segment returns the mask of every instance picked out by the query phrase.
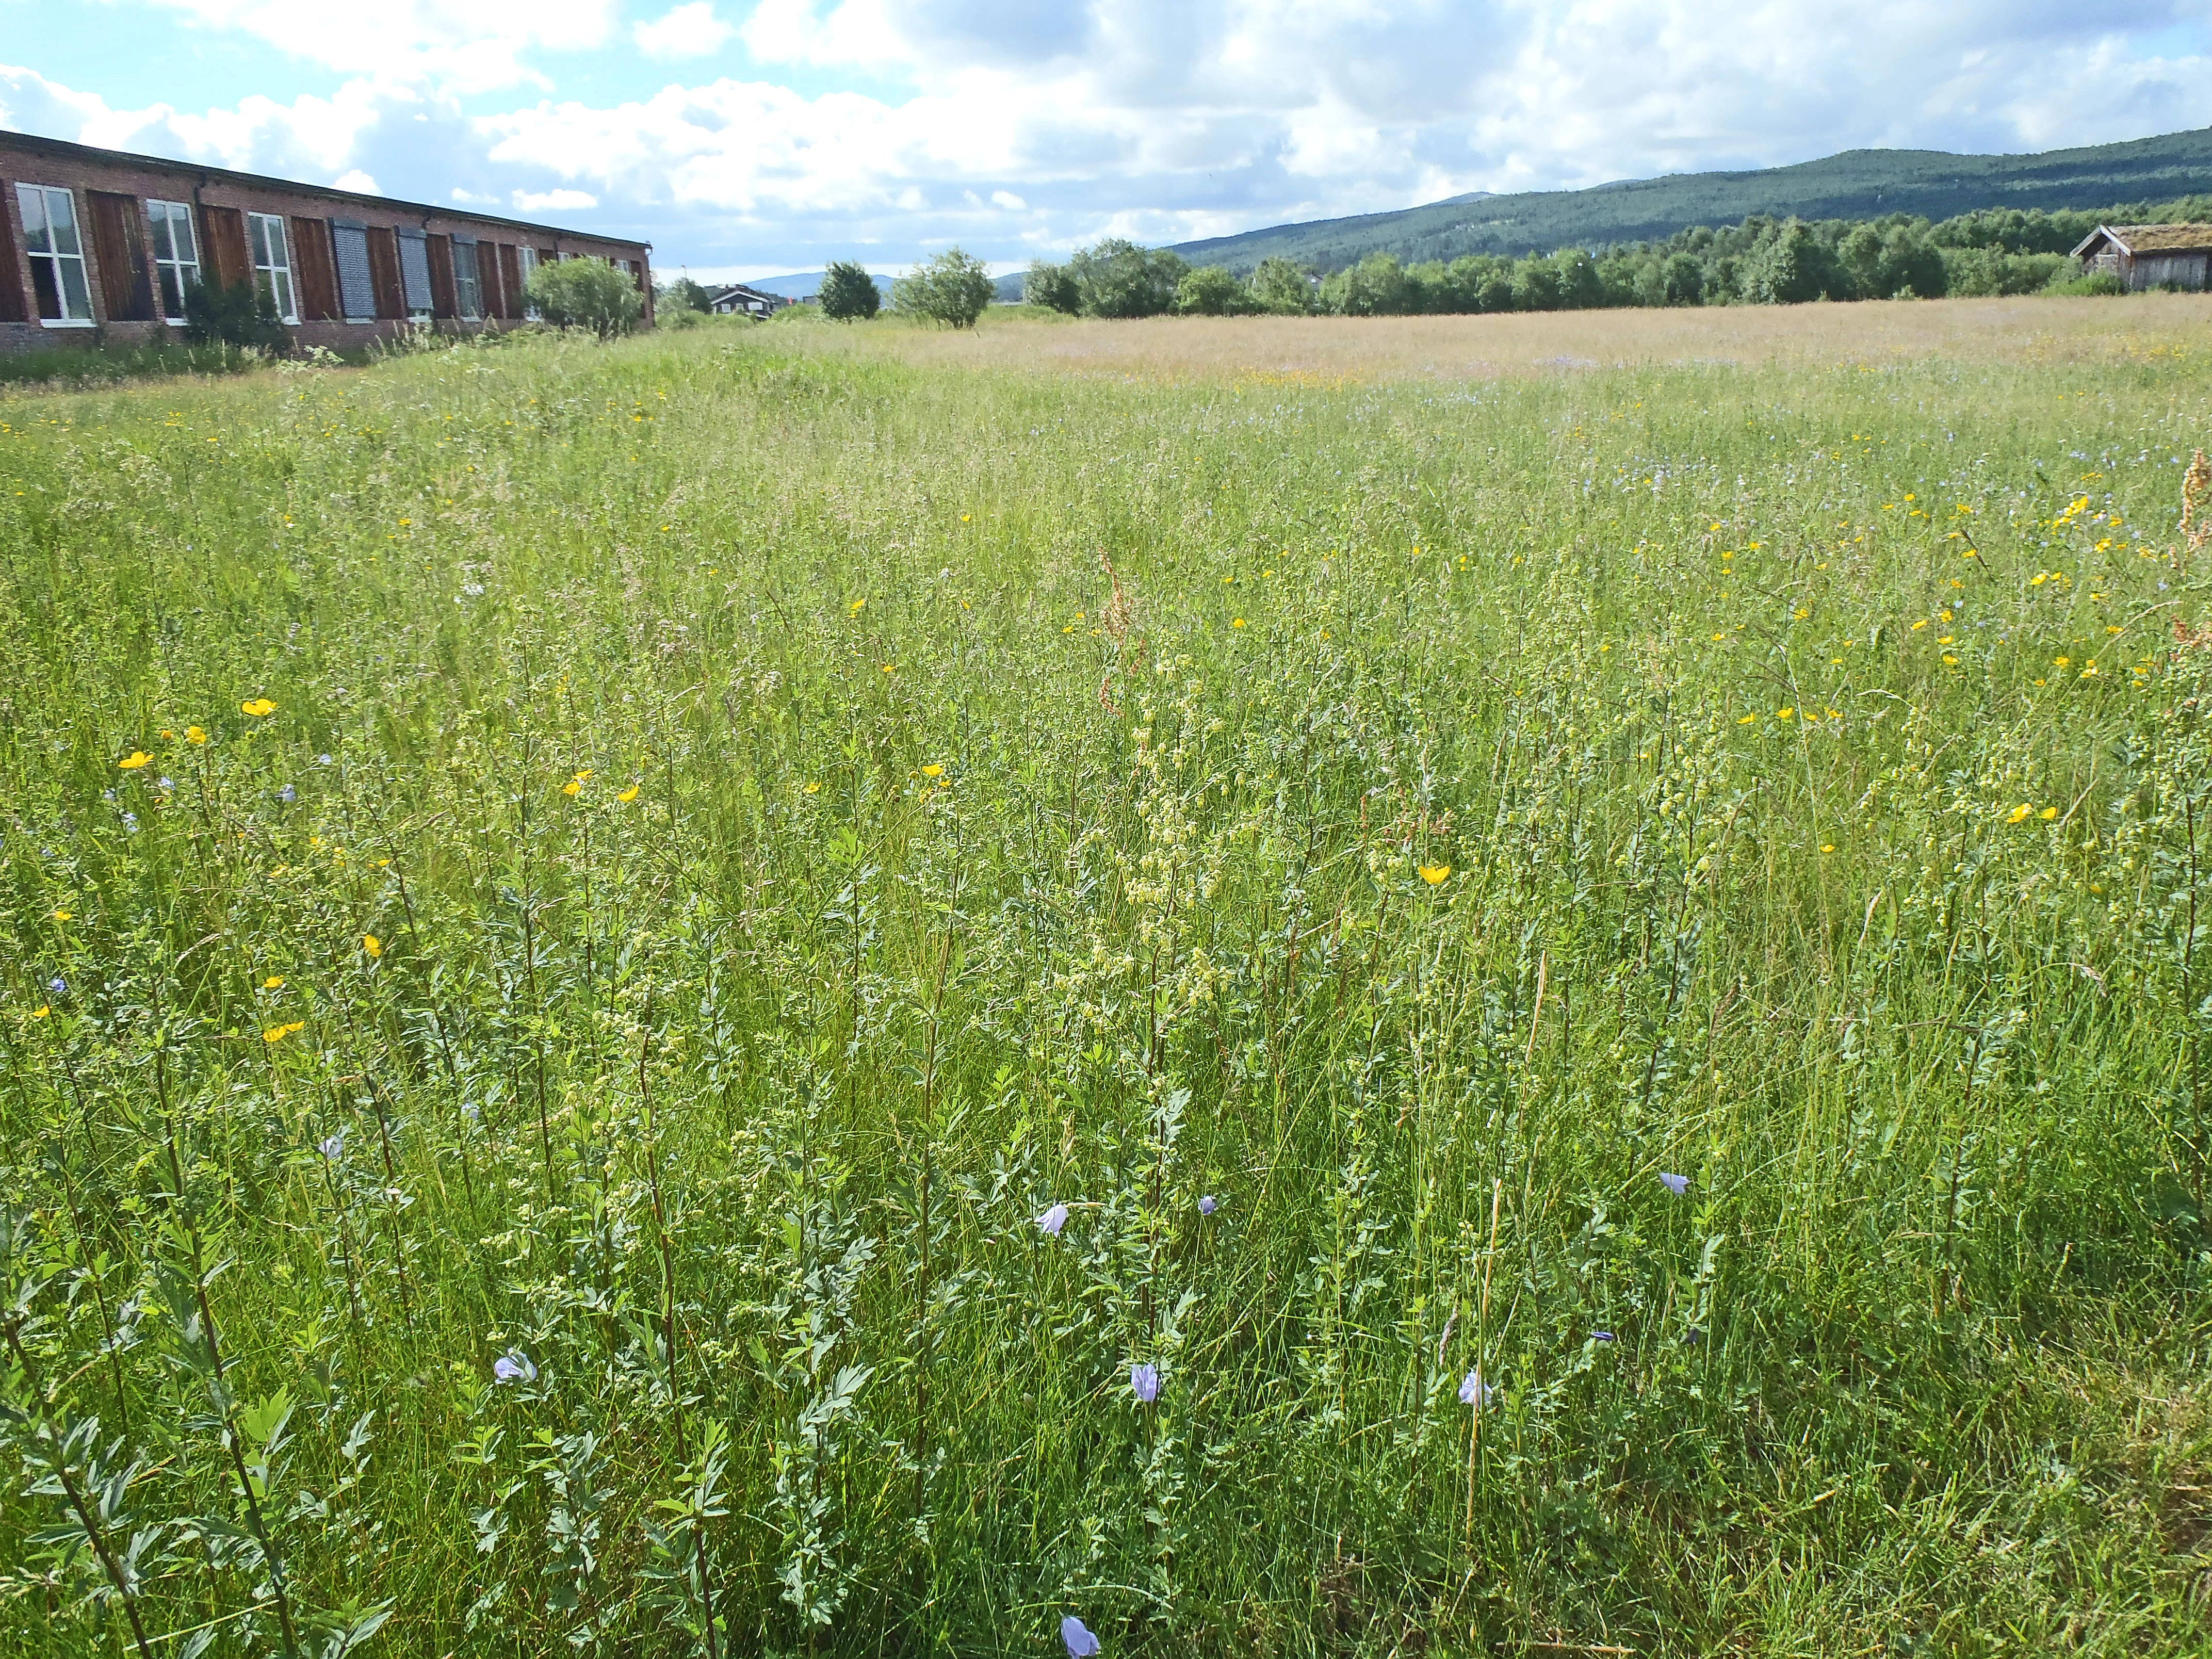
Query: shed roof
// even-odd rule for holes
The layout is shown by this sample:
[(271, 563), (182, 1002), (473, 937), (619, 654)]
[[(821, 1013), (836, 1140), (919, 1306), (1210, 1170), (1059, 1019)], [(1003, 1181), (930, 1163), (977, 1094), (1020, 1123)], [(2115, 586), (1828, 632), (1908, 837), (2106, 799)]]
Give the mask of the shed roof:
[(2134, 257), (2172, 252), (2212, 251), (2212, 224), (2192, 222), (2160, 224), (2100, 226), (2072, 252), (2079, 258), (2101, 238), (2109, 240), (2123, 251)]

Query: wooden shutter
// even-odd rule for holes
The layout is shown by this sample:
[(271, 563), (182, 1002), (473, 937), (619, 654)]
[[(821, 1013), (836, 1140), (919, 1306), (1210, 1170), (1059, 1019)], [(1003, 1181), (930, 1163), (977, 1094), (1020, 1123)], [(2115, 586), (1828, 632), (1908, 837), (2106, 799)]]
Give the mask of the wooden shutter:
[(500, 258), (501, 245), (480, 240), (477, 245), (478, 274), (483, 313), (489, 319), (504, 319), (507, 314), (504, 283)]
[(294, 274), (300, 314), (304, 321), (335, 321), (341, 317), (329, 222), (308, 216), (294, 216), (290, 222)]
[(13, 190), (0, 184), (0, 322), (22, 323), (29, 320), (22, 283), (20, 242), (16, 234)]
[(424, 239), (431, 292), (431, 307), (434, 319), (447, 319), (457, 318), (459, 311), (454, 276), (451, 237), (444, 234), (427, 234)]
[(138, 200), (131, 196), (87, 190), (92, 246), (106, 317), (109, 321), (152, 321), (155, 313), (143, 241), (139, 233), (141, 210)]
[(499, 248), (499, 278), (504, 300), (504, 314), (510, 319), (520, 319), (526, 314), (518, 249), (514, 246), (501, 244)]
[(204, 205), (200, 210), (206, 233), (204, 252), (215, 278), (228, 287), (251, 283), (253, 269), (248, 254), (242, 211), (234, 208)]
[(404, 319), (407, 313), (396, 233), (389, 228), (376, 227), (368, 229), (367, 240), (375, 292), (375, 316), (386, 320)]

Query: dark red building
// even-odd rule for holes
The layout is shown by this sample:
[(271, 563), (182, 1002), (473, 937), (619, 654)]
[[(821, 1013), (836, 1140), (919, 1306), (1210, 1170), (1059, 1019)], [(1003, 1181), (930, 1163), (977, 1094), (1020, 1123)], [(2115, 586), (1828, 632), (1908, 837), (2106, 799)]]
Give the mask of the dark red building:
[(95, 337), (135, 344), (183, 323), (183, 293), (195, 282), (252, 283), (269, 295), (301, 345), (355, 346), (411, 322), (471, 331), (522, 319), (524, 287), (538, 263), (578, 257), (604, 258), (630, 274), (653, 319), (649, 244), (0, 131), (0, 350), (25, 350)]

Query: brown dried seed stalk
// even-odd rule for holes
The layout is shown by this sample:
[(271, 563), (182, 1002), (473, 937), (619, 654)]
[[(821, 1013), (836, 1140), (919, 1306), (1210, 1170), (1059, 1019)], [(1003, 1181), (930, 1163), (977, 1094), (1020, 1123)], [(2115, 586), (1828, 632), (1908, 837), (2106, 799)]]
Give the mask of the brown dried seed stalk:
[(2208, 541), (2212, 541), (2212, 517), (2208, 517), (2205, 508), (2212, 502), (2212, 464), (2201, 448), (2196, 451), (2182, 482), (2182, 512), (2179, 527), (2185, 538), (2185, 556), (2202, 550)]

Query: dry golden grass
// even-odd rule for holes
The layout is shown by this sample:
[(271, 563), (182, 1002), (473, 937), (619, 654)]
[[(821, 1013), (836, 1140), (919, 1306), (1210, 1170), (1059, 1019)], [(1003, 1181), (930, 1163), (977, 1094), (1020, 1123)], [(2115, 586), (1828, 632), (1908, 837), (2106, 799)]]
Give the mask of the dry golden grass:
[(1137, 322), (1060, 321), (1018, 312), (994, 312), (972, 333), (887, 325), (823, 331), (828, 349), (885, 352), (919, 364), (1007, 368), (1165, 380), (1229, 379), (1304, 384), (1483, 380), (1644, 364), (1889, 362), (2002, 359), (2102, 364), (2212, 351), (2212, 298), (2160, 293), (2117, 300), (2039, 296), (1903, 302), (1376, 319), (1157, 319)]

